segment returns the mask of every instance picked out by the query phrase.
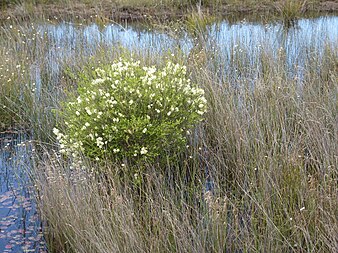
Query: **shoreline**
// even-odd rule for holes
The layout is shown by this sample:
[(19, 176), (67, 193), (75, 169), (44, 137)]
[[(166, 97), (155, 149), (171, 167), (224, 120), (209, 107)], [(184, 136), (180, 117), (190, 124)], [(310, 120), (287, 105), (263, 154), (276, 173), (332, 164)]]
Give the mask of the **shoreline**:
[[(56, 19), (94, 19), (98, 18), (102, 22), (108, 21), (125, 22), (131, 22), (155, 20), (156, 21), (167, 21), (184, 19), (193, 12), (200, 12), (204, 14), (222, 18), (226, 18), (246, 15), (250, 15), (260, 17), (281, 17), (284, 15), (278, 11), (277, 4), (246, 5), (244, 4), (223, 4), (217, 7), (213, 6), (209, 7), (203, 7), (198, 11), (196, 6), (190, 7), (179, 8), (172, 6), (150, 6), (146, 7), (138, 6), (117, 6), (113, 4), (101, 4), (96, 6), (92, 4), (77, 3), (75, 4), (63, 6), (59, 4), (20, 5), (14, 5), (0, 9), (0, 22), (10, 19), (19, 21), (28, 20), (39, 18)], [(297, 19), (309, 13), (318, 14), (330, 14), (338, 13), (338, 1), (324, 1), (314, 5), (304, 5), (297, 15)]]

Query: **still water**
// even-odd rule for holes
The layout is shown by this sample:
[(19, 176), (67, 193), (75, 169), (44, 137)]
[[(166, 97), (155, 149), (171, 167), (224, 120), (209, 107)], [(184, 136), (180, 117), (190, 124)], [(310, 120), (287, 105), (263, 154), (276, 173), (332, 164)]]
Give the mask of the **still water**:
[(27, 141), (27, 137), (22, 134), (13, 133), (9, 134), (0, 134), (0, 252), (47, 252), (43, 237), (41, 224), (32, 196), (32, 187), (29, 181), (28, 174), (26, 173), (31, 161), (31, 157), (34, 150), (30, 141)]
[[(182, 55), (188, 56), (193, 51), (205, 50), (209, 58), (218, 63), (217, 68), (222, 65), (222, 69), (213, 69), (213, 63), (209, 64), (211, 71), (216, 72), (222, 80), (243, 78), (255, 80), (261, 70), (261, 55), (268, 52), (271, 59), (277, 58), (279, 52), (285, 53), (286, 65), (289, 76), (301, 79), (303, 74), (302, 72), (311, 55), (320, 58), (328, 47), (335, 53), (338, 43), (338, 16), (324, 16), (316, 18), (299, 19), (292, 27), (287, 28), (281, 23), (275, 22), (271, 23), (249, 22), (245, 20), (235, 23), (230, 23), (226, 21), (212, 23), (203, 28), (203, 36), (195, 36), (193, 32), (187, 32), (184, 26), (178, 26), (169, 32), (164, 29), (156, 29), (138, 25), (137, 27), (130, 25), (124, 26), (117, 24), (99, 25), (95, 23), (85, 25), (66, 22), (56, 23), (35, 23), (26, 32), (26, 37), (41, 36), (42, 39), (32, 39), (27, 43), (34, 48), (44, 48), (45, 52), (31, 52), (37, 60), (30, 68), (32, 82), (37, 86), (36, 95), (39, 96), (43, 75), (40, 70), (43, 64), (50, 80), (59, 80), (65, 65), (68, 66), (99, 53), (113, 56), (112, 50), (121, 47), (140, 52), (145, 56), (150, 55), (163, 55), (178, 49)], [(243, 71), (238, 71), (240, 65)]]

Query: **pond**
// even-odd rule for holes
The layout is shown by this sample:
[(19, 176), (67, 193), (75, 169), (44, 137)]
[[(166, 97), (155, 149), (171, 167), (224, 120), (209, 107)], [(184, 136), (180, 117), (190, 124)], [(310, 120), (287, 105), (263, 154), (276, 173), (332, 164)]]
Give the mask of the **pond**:
[[(271, 23), (249, 22), (245, 20), (235, 23), (224, 21), (212, 23), (206, 26), (202, 37), (195, 38), (193, 34), (185, 31), (184, 27), (180, 26), (172, 31), (166, 32), (161, 29), (154, 30), (139, 25), (137, 29), (131, 25), (123, 26), (118, 24), (100, 25), (94, 23), (85, 25), (65, 22), (57, 23), (41, 23), (31, 24), (20, 33), (27, 39), (25, 45), (17, 45), (18, 50), (23, 47), (31, 47), (31, 54), (37, 60), (30, 66), (31, 82), (37, 86), (33, 89), (38, 97), (40, 93), (41, 84), (44, 74), (41, 69), (41, 65), (45, 68), (51, 80), (58, 80), (65, 65), (72, 65), (85, 57), (89, 57), (103, 51), (109, 53), (111, 48), (125, 47), (132, 50), (136, 49), (149, 55), (162, 55), (179, 48), (183, 55), (187, 56), (193, 52), (204, 50), (211, 57), (222, 65), (222, 69), (213, 69), (212, 63), (209, 67), (219, 75), (220, 79), (230, 77), (234, 80), (239, 78), (254, 79), (258, 76), (262, 66), (260, 60), (263, 53), (269, 51), (269, 58), (277, 58), (281, 51), (285, 52), (285, 57), (289, 76), (302, 79), (302, 73), (310, 52), (316, 57), (320, 57), (326, 49), (337, 47), (338, 39), (338, 16), (323, 16), (323, 17), (302, 19), (298, 20), (294, 26), (286, 28), (282, 23), (275, 22)], [(40, 52), (38, 48), (43, 48), (45, 52)]]
[[(288, 75), (302, 79), (302, 70), (310, 52), (315, 52), (316, 57), (321, 57), (326, 47), (336, 48), (338, 44), (338, 16), (329, 16), (309, 19), (300, 19), (294, 27), (286, 28), (280, 23), (265, 24), (257, 22), (248, 22), (244, 20), (240, 22), (231, 24), (227, 21), (217, 22), (207, 26), (202, 37), (195, 38), (193, 34), (179, 29), (171, 33), (145, 28), (133, 28), (133, 26), (123, 26), (116, 24), (102, 25), (94, 24), (75, 24), (64, 22), (55, 24), (51, 23), (35, 23), (21, 29), (19, 33), (26, 38), (25, 45), (14, 42), (18, 52), (22, 49), (26, 50), (34, 61), (29, 67), (31, 81), (36, 87), (34, 91), (37, 98), (41, 95), (41, 88), (45, 80), (41, 65), (51, 77), (50, 82), (58, 82), (63, 66), (77, 62), (79, 58), (93, 55), (100, 50), (108, 53), (110, 48), (122, 46), (131, 49), (136, 48), (140, 51), (150, 52), (160, 55), (165, 54), (176, 48), (180, 49), (183, 55), (189, 56), (193, 50), (204, 50), (222, 64), (222, 69), (214, 69), (221, 79), (231, 76), (234, 80), (239, 78), (254, 79), (258, 76), (261, 70), (259, 56), (268, 49), (271, 53), (269, 57), (278, 57), (279, 50), (284, 49)], [(37, 213), (32, 193), (33, 189), (29, 181), (29, 177), (26, 172), (32, 162), (31, 158), (34, 151), (33, 145), (25, 135), (16, 133), (2, 133), (0, 139), (0, 252), (46, 252), (45, 242), (42, 233), (42, 226)], [(244, 72), (239, 70), (236, 59), (245, 60)], [(35, 50), (42, 47), (45, 51)]]
[(30, 166), (33, 149), (31, 143), (24, 134), (10, 133), (0, 135), (0, 252), (46, 252), (46, 247), (42, 231), (41, 223), (31, 194), (32, 188), (28, 178), (27, 169)]

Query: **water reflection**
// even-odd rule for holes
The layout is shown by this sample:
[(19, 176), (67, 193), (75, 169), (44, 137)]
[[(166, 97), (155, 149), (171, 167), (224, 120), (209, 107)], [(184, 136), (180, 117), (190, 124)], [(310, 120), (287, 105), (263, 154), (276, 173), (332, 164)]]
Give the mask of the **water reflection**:
[[(208, 57), (215, 57), (218, 63), (222, 63), (223, 69), (217, 71), (233, 78), (243, 78), (244, 73), (246, 78), (255, 79), (261, 71), (260, 58), (264, 52), (269, 52), (269, 57), (277, 59), (279, 51), (285, 52), (286, 67), (290, 75), (301, 77), (305, 62), (308, 60), (309, 52), (315, 53), (319, 58), (327, 46), (336, 47), (338, 40), (338, 16), (324, 17), (298, 20), (294, 27), (286, 27), (281, 23), (275, 23), (267, 24), (242, 21), (234, 24), (226, 21), (218, 22), (208, 26), (202, 40), (194, 37), (186, 31), (180, 32), (178, 36), (171, 36), (166, 32), (147, 29), (137, 29), (130, 26), (126, 27), (116, 24), (107, 25), (103, 27), (96, 24), (85, 25), (77, 25), (65, 22), (57, 24), (40, 24), (35, 26), (36, 33), (43, 34), (47, 40), (36, 40), (36, 48), (48, 46), (43, 61), (47, 64), (46, 71), (52, 77), (58, 77), (64, 61), (68, 63), (77, 62), (80, 57), (87, 57), (93, 55), (101, 49), (108, 53), (109, 48), (122, 46), (129, 49), (135, 49), (139, 52), (147, 52), (153, 55), (160, 55), (179, 47), (186, 56), (197, 48), (206, 50)], [(41, 86), (40, 68), (41, 64), (31, 66), (32, 81), (36, 83), (37, 87)], [(234, 62), (239, 58), (243, 60), (242, 64), (246, 69), (240, 73), (236, 72), (238, 68)], [(39, 95), (38, 90), (35, 92)]]
[(47, 252), (43, 236), (41, 224), (37, 213), (35, 204), (31, 197), (31, 187), (26, 172), (31, 160), (31, 155), (34, 150), (24, 134), (0, 134), (0, 252)]

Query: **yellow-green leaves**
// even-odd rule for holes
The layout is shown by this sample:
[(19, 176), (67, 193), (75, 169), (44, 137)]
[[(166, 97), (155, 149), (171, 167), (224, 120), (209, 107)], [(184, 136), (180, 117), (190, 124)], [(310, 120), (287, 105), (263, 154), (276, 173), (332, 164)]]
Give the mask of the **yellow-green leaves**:
[(63, 152), (74, 157), (79, 157), (79, 152), (90, 158), (97, 160), (107, 157), (116, 161), (127, 159), (134, 161), (153, 159), (166, 152), (176, 152), (186, 145), (186, 138), (185, 133), (201, 120), (207, 109), (207, 102), (204, 96), (204, 91), (194, 84), (187, 78), (186, 67), (169, 62), (162, 69), (158, 69), (154, 66), (143, 66), (137, 61), (120, 59), (107, 66), (98, 67), (93, 73), (87, 73), (79, 83), (81, 87), (76, 95), (70, 98), (68, 102), (64, 103), (60, 113), (67, 122), (64, 134), (57, 129), (54, 130)]

